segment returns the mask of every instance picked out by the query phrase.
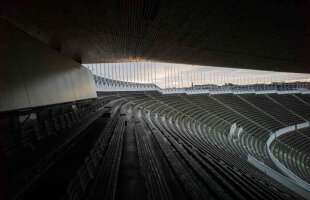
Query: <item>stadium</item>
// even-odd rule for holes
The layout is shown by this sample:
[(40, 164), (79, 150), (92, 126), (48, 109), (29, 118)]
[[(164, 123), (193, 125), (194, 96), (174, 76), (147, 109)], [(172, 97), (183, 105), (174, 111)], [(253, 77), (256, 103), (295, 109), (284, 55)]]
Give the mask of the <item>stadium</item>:
[(152, 200), (257, 199), (310, 199), (310, 74), (310, 28), (310, 0), (289, 1), (250, 1), (242, 0), (226, 1), (204, 0), (191, 1), (187, 0), (115, 0), (39, 1), (5, 0), (0, 3), (0, 200), (36, 199), (83, 200), (99, 199), (118, 200), (127, 199)]

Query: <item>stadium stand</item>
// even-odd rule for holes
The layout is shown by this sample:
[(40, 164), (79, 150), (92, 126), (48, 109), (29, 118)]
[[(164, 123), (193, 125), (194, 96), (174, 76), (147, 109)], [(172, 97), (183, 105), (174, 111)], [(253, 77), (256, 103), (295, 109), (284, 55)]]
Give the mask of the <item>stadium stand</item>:
[(207, 200), (234, 200), (310, 200), (310, 23), (310, 0), (191, 0), (56, 0), (0, 0), (0, 200)]
[[(28, 199), (33, 198), (78, 200), (85, 199), (121, 199), (131, 195), (133, 188), (140, 188), (140, 193), (134, 196), (138, 199), (304, 199), (303, 194), (298, 194), (265, 174), (247, 161), (247, 156), (251, 155), (275, 171), (284, 175), (270, 159), (266, 150), (266, 143), (270, 134), (282, 128), (307, 121), (307, 95), (289, 94), (195, 94), (191, 95), (181, 94), (170, 94), (164, 95), (155, 91), (132, 91), (128, 92), (98, 92), (98, 98), (22, 111), (1, 114), (1, 142), (5, 165), (2, 174), (7, 186), (6, 199)], [(275, 139), (271, 145), (272, 154), (285, 166), (304, 181), (309, 182), (309, 166), (310, 162), (309, 133), (310, 129), (306, 127), (285, 134)], [(235, 123), (239, 131), (238, 135), (232, 135), (232, 127)], [(129, 178), (135, 181), (129, 183)], [(46, 187), (47, 182), (52, 183)], [(134, 176), (132, 170), (136, 171)]]

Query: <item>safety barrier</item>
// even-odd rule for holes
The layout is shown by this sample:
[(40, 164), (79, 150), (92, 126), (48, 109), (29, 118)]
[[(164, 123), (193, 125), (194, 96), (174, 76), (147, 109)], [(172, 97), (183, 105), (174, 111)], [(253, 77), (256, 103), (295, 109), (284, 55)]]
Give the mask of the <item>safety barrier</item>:
[(263, 172), (267, 175), (279, 182), (285, 186), (289, 188), (297, 193), (307, 199), (310, 199), (310, 191), (307, 190), (303, 187), (297, 184), (297, 183), (275, 171), (263, 163), (254, 158), (253, 156), (249, 155), (248, 156), (248, 162)]
[(295, 124), (297, 125), (288, 126), (279, 130), (275, 132), (270, 135), (267, 141), (267, 145), (266, 146), (268, 154), (271, 159), (278, 168), (287, 176), (291, 179), (298, 185), (302, 187), (310, 192), (310, 184), (307, 183), (297, 176), (291, 171), (284, 166), (272, 153), (270, 149), (270, 146), (273, 141), (278, 137), (280, 136), (288, 133), (302, 128), (309, 127), (309, 122), (303, 122), (305, 123)]

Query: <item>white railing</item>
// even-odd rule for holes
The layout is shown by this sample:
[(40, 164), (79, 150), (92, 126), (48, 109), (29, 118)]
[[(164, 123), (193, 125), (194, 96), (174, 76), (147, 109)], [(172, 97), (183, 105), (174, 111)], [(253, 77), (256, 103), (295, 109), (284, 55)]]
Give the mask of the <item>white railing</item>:
[(270, 135), (267, 141), (267, 145), (266, 146), (268, 154), (270, 158), (273, 162), (284, 174), (295, 182), (295, 183), (309, 191), (310, 191), (310, 184), (306, 182), (299, 177), (295, 175), (292, 171), (286, 168), (273, 154), (270, 149), (270, 146), (273, 141), (278, 137), (285, 134), (288, 134), (293, 131), (303, 128), (309, 127), (309, 122), (303, 122), (305, 123), (295, 124), (297, 125), (288, 126), (279, 130), (275, 132)]
[(257, 159), (250, 155), (248, 155), (248, 162), (250, 163), (257, 168), (267, 175), (280, 183), (293, 191), (297, 193), (306, 199), (310, 199), (310, 191), (309, 191), (297, 184), (292, 180), (286, 177), (275, 171), (263, 163), (257, 160)]

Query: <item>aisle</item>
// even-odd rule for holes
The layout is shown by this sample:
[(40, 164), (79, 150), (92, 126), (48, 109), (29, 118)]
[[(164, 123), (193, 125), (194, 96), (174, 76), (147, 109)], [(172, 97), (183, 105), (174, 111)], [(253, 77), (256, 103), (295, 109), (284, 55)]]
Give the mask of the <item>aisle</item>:
[(147, 195), (144, 179), (141, 174), (140, 169), (137, 149), (134, 131), (134, 122), (128, 114), (125, 118), (127, 122), (123, 143), (123, 149), (120, 166), (118, 181), (118, 187), (116, 193), (116, 199), (123, 200), (128, 199), (132, 199), (141, 200), (146, 199)]

